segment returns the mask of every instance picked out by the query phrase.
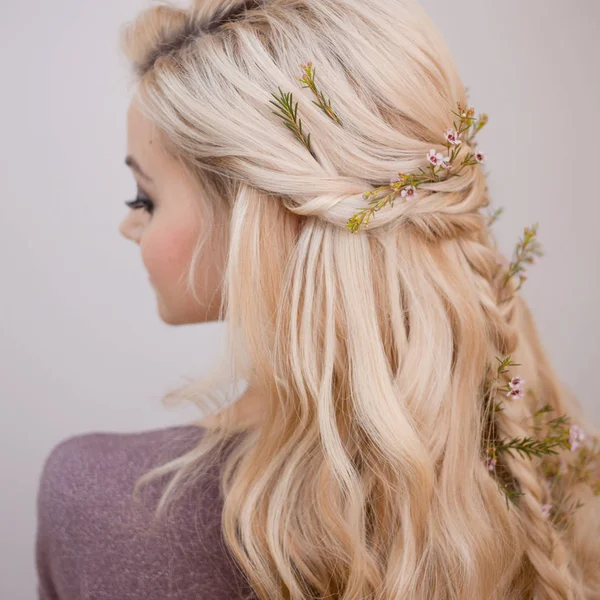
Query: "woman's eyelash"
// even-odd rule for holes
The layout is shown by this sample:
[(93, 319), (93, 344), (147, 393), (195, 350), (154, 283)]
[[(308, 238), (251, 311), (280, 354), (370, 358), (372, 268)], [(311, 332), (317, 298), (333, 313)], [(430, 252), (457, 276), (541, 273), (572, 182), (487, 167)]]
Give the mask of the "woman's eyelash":
[(152, 214), (154, 210), (154, 203), (149, 198), (138, 196), (135, 199), (124, 202), (130, 208), (135, 209), (139, 208), (143, 208), (147, 213)]

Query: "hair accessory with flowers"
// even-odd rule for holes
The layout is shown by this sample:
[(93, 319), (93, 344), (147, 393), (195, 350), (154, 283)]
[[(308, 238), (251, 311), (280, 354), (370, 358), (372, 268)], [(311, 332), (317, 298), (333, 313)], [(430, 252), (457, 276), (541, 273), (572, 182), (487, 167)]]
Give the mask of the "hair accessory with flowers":
[(400, 173), (388, 185), (380, 186), (362, 195), (365, 200), (372, 198), (369, 202), (369, 207), (360, 211), (348, 221), (347, 226), (353, 233), (357, 232), (363, 222), (366, 228), (372, 215), (389, 203), (393, 206), (394, 201), (398, 194), (405, 200), (413, 200), (418, 196), (417, 189), (420, 185), (442, 181), (452, 176), (458, 176), (465, 167), (487, 162), (487, 155), (481, 151), (467, 152), (459, 166), (455, 169), (455, 162), (463, 142), (471, 147), (476, 148), (476, 143), (474, 138), (478, 131), (488, 122), (487, 114), (481, 114), (478, 119), (474, 119), (474, 108), (467, 109), (457, 102), (458, 112), (452, 112), (459, 118), (459, 122), (453, 122), (454, 128), (448, 128), (444, 134), (445, 144), (448, 149), (447, 157), (431, 148), (426, 155), (429, 164), (426, 169), (420, 167), (418, 172), (406, 174)]
[[(428, 163), (427, 168), (420, 167), (417, 173), (400, 173), (387, 184), (364, 193), (362, 198), (369, 201), (369, 207), (360, 211), (348, 220), (346, 227), (355, 234), (363, 222), (366, 229), (372, 215), (389, 203), (393, 206), (394, 200), (399, 196), (405, 201), (417, 199), (417, 189), (420, 185), (442, 181), (451, 176), (458, 176), (465, 167), (487, 162), (487, 155), (480, 151), (468, 152), (458, 167), (454, 164), (460, 151), (460, 147), (463, 143), (475, 149), (476, 145), (475, 136), (488, 121), (488, 114), (480, 114), (476, 120), (474, 108), (467, 108), (457, 102), (458, 112), (451, 111), (459, 120), (453, 122), (453, 127), (447, 128), (443, 135), (448, 152), (446, 156), (432, 148), (426, 155)], [(272, 93), (277, 102), (268, 101), (279, 109), (280, 113), (272, 111), (283, 119), (285, 124), (308, 149), (313, 157), (317, 160), (310, 144), (310, 133), (305, 137), (302, 127), (302, 123), (297, 114), (298, 103), (293, 104), (292, 93), (285, 93), (279, 88), (279, 97)], [(314, 103), (339, 125), (343, 124), (332, 109), (331, 104), (317, 87), (314, 80), (316, 69), (309, 63), (301, 65), (305, 76), (296, 78), (305, 85), (301, 87), (311, 89), (319, 101)]]

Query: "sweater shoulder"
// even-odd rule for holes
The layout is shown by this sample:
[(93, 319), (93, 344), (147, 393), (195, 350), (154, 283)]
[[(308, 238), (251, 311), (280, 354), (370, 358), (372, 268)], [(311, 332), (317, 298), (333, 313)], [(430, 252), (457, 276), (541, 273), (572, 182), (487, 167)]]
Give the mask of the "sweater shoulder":
[(114, 498), (132, 491), (132, 483), (145, 471), (180, 455), (190, 448), (203, 435), (204, 429), (196, 426), (175, 426), (165, 428), (135, 432), (109, 432), (99, 431), (72, 435), (60, 441), (51, 448), (44, 462), (40, 479), (39, 499), (69, 504), (72, 509), (88, 500), (97, 501), (103, 496)]
[(184, 495), (178, 498), (171, 518), (155, 527), (150, 521), (163, 485), (149, 485), (150, 494), (141, 505), (132, 501), (134, 486), (139, 477), (153, 467), (161, 465), (193, 448), (207, 430), (195, 425), (128, 433), (96, 432), (73, 435), (58, 442), (50, 451), (44, 463), (38, 491), (38, 522), (36, 552), (40, 598), (79, 597), (82, 589), (94, 590), (93, 598), (141, 597), (158, 600), (162, 598), (186, 599), (208, 597), (221, 600), (243, 597), (248, 589), (245, 579), (225, 546), (220, 530), (222, 500), (216, 475), (220, 467), (204, 476)]

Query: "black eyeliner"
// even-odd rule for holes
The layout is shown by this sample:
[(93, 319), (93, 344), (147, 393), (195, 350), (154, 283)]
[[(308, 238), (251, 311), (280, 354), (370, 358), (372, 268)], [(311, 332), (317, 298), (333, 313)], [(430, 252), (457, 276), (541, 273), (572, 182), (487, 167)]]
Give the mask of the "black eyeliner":
[(150, 198), (138, 195), (135, 199), (125, 201), (126, 206), (132, 209), (143, 208), (147, 213), (152, 214), (155, 207), (153, 202)]

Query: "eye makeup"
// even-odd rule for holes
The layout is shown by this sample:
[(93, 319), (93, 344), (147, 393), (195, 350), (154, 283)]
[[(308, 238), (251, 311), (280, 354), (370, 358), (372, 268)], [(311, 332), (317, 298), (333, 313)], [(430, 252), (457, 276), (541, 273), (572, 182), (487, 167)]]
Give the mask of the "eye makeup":
[(132, 200), (125, 201), (126, 206), (132, 209), (136, 209), (141, 208), (151, 215), (154, 211), (155, 205), (151, 199), (138, 193), (137, 197)]

